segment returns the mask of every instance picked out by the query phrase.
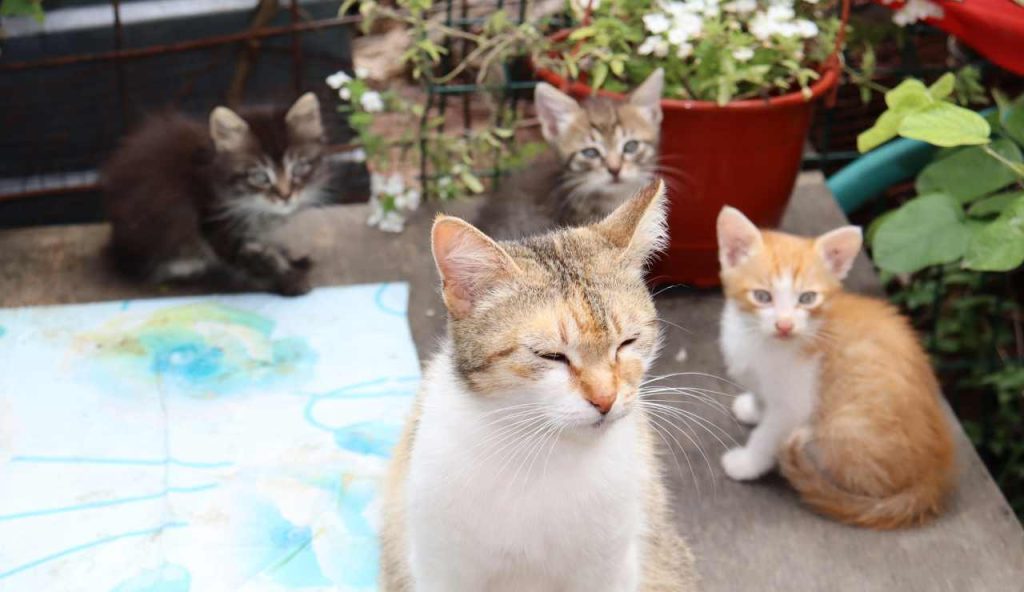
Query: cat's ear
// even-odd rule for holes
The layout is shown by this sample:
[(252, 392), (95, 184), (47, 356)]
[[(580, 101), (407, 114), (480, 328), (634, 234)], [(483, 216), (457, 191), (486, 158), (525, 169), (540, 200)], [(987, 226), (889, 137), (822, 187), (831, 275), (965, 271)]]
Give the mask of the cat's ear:
[(312, 142), (321, 140), (324, 133), (322, 124), (319, 100), (313, 92), (307, 92), (298, 99), (287, 112), (285, 119), (290, 139), (300, 141)]
[(621, 259), (624, 264), (635, 267), (642, 267), (651, 256), (663, 248), (667, 240), (666, 218), (667, 200), (664, 181), (659, 178), (653, 181), (639, 191), (629, 200), (621, 205), (603, 220), (595, 225), (593, 229), (623, 251)]
[(228, 152), (240, 150), (249, 142), (250, 134), (249, 124), (228, 107), (218, 106), (211, 113), (209, 121), (209, 132), (217, 150), (221, 152)]
[(861, 228), (856, 226), (844, 226), (819, 236), (814, 243), (815, 248), (826, 264), (830, 272), (838, 279), (844, 279), (852, 267), (856, 257), (861, 248), (863, 240)]
[(664, 73), (662, 68), (658, 68), (650, 74), (646, 80), (631, 92), (628, 99), (630, 104), (638, 108), (654, 126), (659, 126), (662, 119), (661, 101), (664, 84)]
[(744, 214), (737, 209), (726, 205), (720, 212), (717, 221), (717, 237), (719, 249), (719, 258), (722, 269), (728, 269), (740, 264), (760, 249), (763, 243), (761, 232)]
[(432, 249), (435, 262), (441, 276), (444, 301), (453, 318), (460, 319), (469, 315), (481, 298), (496, 283), (514, 276), (521, 271), (512, 258), (494, 241), (472, 225), (458, 218), (441, 215), (435, 220), (432, 230)]
[(534, 95), (536, 111), (541, 124), (542, 134), (547, 141), (552, 143), (559, 139), (581, 110), (578, 102), (549, 84), (541, 82), (536, 86)]

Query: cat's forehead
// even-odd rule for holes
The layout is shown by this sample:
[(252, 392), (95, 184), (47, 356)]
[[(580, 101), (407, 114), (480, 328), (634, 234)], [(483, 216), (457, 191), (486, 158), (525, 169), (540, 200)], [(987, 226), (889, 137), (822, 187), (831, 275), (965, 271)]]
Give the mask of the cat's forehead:
[(762, 231), (763, 247), (744, 264), (737, 268), (739, 279), (767, 284), (783, 284), (790, 286), (797, 284), (830, 284), (831, 280), (820, 256), (815, 248), (813, 239), (769, 231)]
[(641, 114), (638, 109), (626, 102), (602, 97), (591, 97), (580, 104), (582, 108), (571, 131), (572, 139), (579, 141), (598, 138), (605, 142), (611, 142), (627, 135), (649, 140), (657, 135), (657, 128)]

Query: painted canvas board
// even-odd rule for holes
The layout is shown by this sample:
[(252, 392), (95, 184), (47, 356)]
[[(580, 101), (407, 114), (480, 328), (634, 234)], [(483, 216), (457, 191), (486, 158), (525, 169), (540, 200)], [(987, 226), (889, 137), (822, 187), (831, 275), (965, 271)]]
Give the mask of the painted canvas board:
[(302, 590), (374, 590), (377, 571), (376, 518), (379, 486), (419, 381), (419, 364), (406, 319), (407, 285), (398, 283), (319, 289), (296, 300), (264, 295), (176, 298), (0, 310), (0, 591), (200, 592)]

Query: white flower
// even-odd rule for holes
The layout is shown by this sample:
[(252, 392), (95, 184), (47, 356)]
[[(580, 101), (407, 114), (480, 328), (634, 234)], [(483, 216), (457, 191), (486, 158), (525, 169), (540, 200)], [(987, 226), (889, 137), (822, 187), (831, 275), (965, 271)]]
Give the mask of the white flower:
[(801, 37), (806, 39), (816, 37), (819, 32), (818, 26), (813, 21), (802, 19), (795, 23), (797, 34)]
[(674, 17), (672, 27), (668, 33), (668, 41), (674, 45), (679, 45), (701, 34), (703, 25), (703, 21), (700, 16), (689, 13), (680, 13)]
[(665, 40), (660, 37), (654, 36), (649, 36), (644, 41), (637, 49), (638, 54), (643, 55), (653, 55), (660, 58), (668, 55), (669, 45)]
[(649, 32), (656, 35), (668, 31), (671, 23), (669, 19), (662, 13), (652, 13), (642, 17), (645, 27)]
[(681, 59), (686, 58), (693, 54), (694, 46), (686, 41), (678, 46), (675, 53), (676, 57)]
[(369, 70), (365, 67), (355, 66), (354, 71), (356, 78), (362, 79), (367, 78), (370, 74)]
[(384, 102), (379, 92), (373, 91), (365, 91), (360, 98), (360, 104), (364, 110), (371, 113), (382, 111), (385, 107)]
[(593, 11), (597, 10), (601, 4), (601, 0), (572, 0), (572, 4), (574, 8), (577, 12), (582, 13), (589, 7)]
[(326, 78), (326, 84), (333, 89), (340, 89), (353, 79), (352, 77), (343, 71), (339, 71)]
[(743, 48), (738, 48), (732, 51), (732, 55), (737, 61), (744, 62), (748, 61), (753, 58), (754, 54), (754, 50), (748, 47), (741, 47)]
[(903, 27), (928, 18), (941, 18), (945, 15), (941, 6), (933, 3), (929, 0), (907, 0), (906, 4), (900, 9), (895, 11), (893, 15), (893, 22), (899, 26)]
[(347, 101), (351, 99), (351, 93), (349, 87), (342, 87), (338, 92), (339, 98), (343, 100)]
[(795, 17), (795, 12), (791, 6), (783, 4), (773, 4), (768, 8), (767, 17), (772, 20), (778, 22), (783, 22), (791, 20)]
[(375, 196), (388, 195), (393, 197), (402, 193), (405, 189), (403, 177), (399, 173), (394, 173), (390, 175), (382, 175), (374, 172), (371, 176), (371, 195)]
[(421, 202), (421, 195), (420, 191), (414, 188), (409, 188), (407, 191), (395, 197), (395, 204), (396, 208), (410, 211), (415, 210), (418, 208)]
[(723, 6), (724, 9), (729, 12), (734, 12), (742, 15), (754, 12), (757, 8), (757, 0), (735, 0), (728, 3)]

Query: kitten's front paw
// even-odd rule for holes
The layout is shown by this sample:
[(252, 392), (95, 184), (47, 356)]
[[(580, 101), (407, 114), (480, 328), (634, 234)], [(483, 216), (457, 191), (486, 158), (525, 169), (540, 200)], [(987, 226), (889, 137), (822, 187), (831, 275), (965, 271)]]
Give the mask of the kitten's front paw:
[(734, 480), (741, 481), (756, 479), (766, 473), (771, 467), (770, 463), (765, 467), (765, 463), (749, 450), (741, 447), (729, 450), (722, 456), (721, 461), (722, 466), (727, 475)]
[(303, 271), (309, 271), (313, 267), (313, 263), (312, 259), (308, 256), (304, 256), (297, 258), (289, 258), (290, 263), (293, 268)]
[(746, 392), (737, 396), (732, 403), (732, 411), (737, 420), (745, 424), (751, 425), (755, 425), (761, 421), (761, 411), (756, 396), (750, 392)]
[(299, 296), (307, 293), (311, 291), (312, 287), (307, 274), (304, 272), (293, 272), (283, 275), (277, 282), (276, 288), (278, 293), (284, 296)]

